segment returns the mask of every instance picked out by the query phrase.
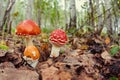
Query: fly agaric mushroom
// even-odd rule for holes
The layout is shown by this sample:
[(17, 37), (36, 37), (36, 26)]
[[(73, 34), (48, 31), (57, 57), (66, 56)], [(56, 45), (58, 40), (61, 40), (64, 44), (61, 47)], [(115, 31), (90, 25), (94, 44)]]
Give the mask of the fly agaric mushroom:
[(62, 30), (60, 29), (56, 29), (58, 30), (54, 30), (50, 35), (49, 40), (50, 41), (52, 45), (52, 49), (51, 52), (50, 57), (58, 57), (59, 55), (60, 47), (61, 47), (65, 44), (67, 43), (67, 37), (66, 33)]
[(25, 55), (23, 57), (27, 62), (29, 64), (33, 67), (35, 67), (37, 65), (38, 61), (39, 57), (40, 59), (40, 54), (38, 50), (35, 46), (31, 45), (31, 46), (26, 47), (23, 55)]
[[(26, 40), (25, 44), (26, 43), (25, 53), (24, 51), (23, 57), (28, 63), (29, 64), (30, 63), (31, 66), (34, 67), (35, 67), (38, 61), (38, 59), (40, 54), (38, 50), (35, 46), (33, 46), (32, 38), (35, 34), (35, 36), (41, 33), (41, 31), (39, 27), (36, 23), (31, 20), (26, 20), (22, 22), (17, 25), (16, 30), (16, 34), (20, 36), (24, 36)], [(38, 56), (36, 59), (36, 54)], [(30, 61), (32, 62), (31, 64)], [(34, 61), (34, 65), (33, 63)]]
[(39, 27), (36, 23), (31, 20), (26, 20), (22, 22), (17, 25), (16, 30), (16, 34), (21, 36), (25, 36), (26, 38), (26, 46), (31, 45), (33, 45), (32, 38), (35, 34), (35, 36), (41, 33), (41, 31)]

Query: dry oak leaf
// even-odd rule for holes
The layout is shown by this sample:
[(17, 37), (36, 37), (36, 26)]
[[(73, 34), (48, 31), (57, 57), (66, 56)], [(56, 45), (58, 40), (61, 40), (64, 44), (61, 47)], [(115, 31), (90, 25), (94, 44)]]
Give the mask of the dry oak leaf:
[(102, 58), (106, 60), (111, 60), (112, 58), (110, 54), (106, 51), (104, 51), (101, 55)]

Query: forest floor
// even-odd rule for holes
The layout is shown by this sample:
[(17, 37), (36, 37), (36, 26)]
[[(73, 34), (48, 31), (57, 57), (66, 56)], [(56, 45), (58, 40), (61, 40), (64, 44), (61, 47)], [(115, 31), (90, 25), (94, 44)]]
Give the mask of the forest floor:
[(112, 46), (111, 42), (109, 40), (107, 41), (100, 37), (80, 37), (82, 38), (72, 37), (70, 38), (68, 43), (63, 47), (61, 49), (60, 53), (61, 53), (59, 57), (55, 58), (51, 58), (49, 57), (52, 45), (48, 42), (44, 42), (41, 38), (34, 39), (34, 43), (37, 47), (39, 50), (41, 54), (41, 59), (40, 57), (39, 62), (35, 68), (30, 67), (22, 57), (23, 51), (24, 53), (25, 46), (22, 39), (18, 37), (10, 35), (5, 38), (5, 40), (2, 40), (2, 37), (0, 37), (1, 44), (3, 44), (7, 46), (8, 48), (7, 50), (3, 49), (0, 49), (0, 80), (120, 80), (120, 50), (113, 56), (111, 56), (109, 52)]

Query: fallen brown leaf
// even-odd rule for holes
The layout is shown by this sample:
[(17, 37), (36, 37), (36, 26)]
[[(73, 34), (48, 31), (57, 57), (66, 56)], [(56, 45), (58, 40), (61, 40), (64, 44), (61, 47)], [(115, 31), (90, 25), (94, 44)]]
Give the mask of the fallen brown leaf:
[(106, 60), (111, 60), (112, 58), (110, 54), (106, 51), (104, 51), (101, 55), (102, 58)]

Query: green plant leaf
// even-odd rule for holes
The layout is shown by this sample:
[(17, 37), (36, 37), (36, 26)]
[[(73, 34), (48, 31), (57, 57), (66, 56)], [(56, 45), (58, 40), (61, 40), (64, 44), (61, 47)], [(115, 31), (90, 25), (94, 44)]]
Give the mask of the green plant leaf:
[(117, 80), (119, 79), (115, 77), (111, 77), (110, 80)]
[(52, 27), (44, 27), (43, 29), (42, 27), (42, 32), (46, 33), (50, 33), (56, 28)]
[(119, 49), (120, 51), (120, 46), (115, 46), (110, 49), (110, 54), (113, 56), (118, 53)]
[(10, 48), (8, 46), (0, 44), (0, 49), (4, 50), (8, 50)]

